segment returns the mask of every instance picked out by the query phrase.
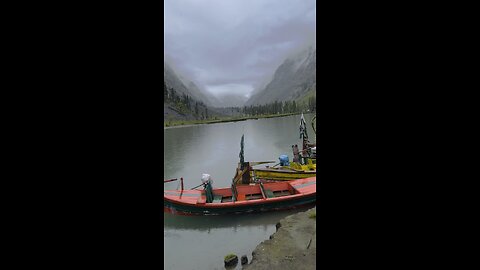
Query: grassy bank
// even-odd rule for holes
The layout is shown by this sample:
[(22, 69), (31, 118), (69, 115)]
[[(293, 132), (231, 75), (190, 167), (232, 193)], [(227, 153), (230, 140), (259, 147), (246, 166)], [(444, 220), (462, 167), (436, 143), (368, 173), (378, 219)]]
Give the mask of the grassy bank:
[(230, 122), (244, 121), (246, 120), (253, 119), (268, 118), (281, 117), (301, 114), (299, 113), (288, 113), (286, 114), (278, 114), (260, 115), (256, 116), (236, 117), (231, 117), (218, 119), (202, 120), (164, 120), (164, 127), (169, 127), (186, 125), (207, 124)]

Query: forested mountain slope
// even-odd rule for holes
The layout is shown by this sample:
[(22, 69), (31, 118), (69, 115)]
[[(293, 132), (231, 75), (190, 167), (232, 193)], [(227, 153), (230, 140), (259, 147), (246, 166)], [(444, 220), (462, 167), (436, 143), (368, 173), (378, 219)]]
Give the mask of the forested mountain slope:
[(300, 52), (293, 56), (286, 59), (276, 70), (272, 80), (268, 83), (264, 89), (251, 96), (245, 105), (256, 105), (267, 104), (275, 101), (300, 100), (304, 100), (306, 95), (311, 96), (316, 90), (316, 48), (312, 46), (307, 49)]

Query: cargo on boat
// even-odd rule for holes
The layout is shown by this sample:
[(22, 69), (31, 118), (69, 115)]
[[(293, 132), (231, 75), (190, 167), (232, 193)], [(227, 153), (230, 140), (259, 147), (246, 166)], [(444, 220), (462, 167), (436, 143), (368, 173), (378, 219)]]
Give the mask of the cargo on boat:
[[(254, 168), (254, 166), (267, 163), (274, 163), (274, 161), (254, 162), (243, 162), (243, 146), (244, 138), (242, 135), (240, 156), (240, 160), (234, 180), (236, 184), (247, 184), (253, 182), (262, 182), (263, 180), (272, 181), (289, 181), (293, 179), (302, 179), (316, 176), (316, 143), (310, 143), (307, 132), (306, 123), (302, 113), (300, 123), (300, 139), (302, 139), (302, 150), (299, 150), (297, 145), (292, 145), (293, 160), (290, 163), (288, 156), (284, 154), (279, 157), (279, 162), (273, 166), (267, 166), (264, 168)], [(312, 120), (312, 126), (315, 132), (315, 127)]]
[(232, 213), (242, 213), (260, 211), (279, 210), (293, 208), (308, 204), (312, 204), (316, 202), (316, 177), (310, 177), (310, 178), (294, 180), (287, 182), (282, 182), (262, 183), (236, 186), (233, 182), (231, 188), (212, 188), (211, 181), (204, 182), (204, 190), (168, 190), (164, 191), (164, 210), (175, 213), (209, 215), (214, 215)]
[(282, 164), (283, 166), (275, 167), (277, 166), (270, 167), (268, 166), (264, 168), (251, 168), (250, 173), (251, 178), (255, 180), (289, 181), (293, 179), (300, 179), (312, 177), (316, 176), (316, 165), (312, 159), (308, 159), (307, 164), (301, 164), (296, 162), (288, 163), (288, 156), (286, 163)]
[(316, 170), (295, 170), (287, 168), (262, 168), (258, 169), (254, 169), (252, 175), (257, 179), (262, 180), (285, 181), (289, 181), (293, 179), (299, 179), (312, 177), (316, 176)]

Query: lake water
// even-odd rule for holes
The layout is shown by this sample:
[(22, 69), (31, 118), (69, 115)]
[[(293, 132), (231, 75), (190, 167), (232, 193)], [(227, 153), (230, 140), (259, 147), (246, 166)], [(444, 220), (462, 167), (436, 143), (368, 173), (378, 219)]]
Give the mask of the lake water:
[[(239, 159), (241, 134), (244, 134), (244, 153), (245, 161), (274, 161), (273, 165), (278, 162), (278, 157), (283, 154), (287, 154), (291, 162), (292, 158), (291, 144), (297, 144), (301, 150), (301, 141), (299, 137), (300, 115), (284, 117), (243, 121), (239, 122), (202, 125), (164, 129), (164, 179), (178, 178), (183, 177), (185, 190), (200, 185), (202, 173), (207, 173), (211, 175), (213, 182), (213, 187), (230, 187)], [(252, 257), (251, 253), (259, 243), (270, 238), (268, 237), (275, 232), (275, 224), (281, 219), (289, 215), (306, 210), (311, 207), (291, 210), (241, 215), (213, 216), (181, 216), (164, 213), (164, 269), (179, 270), (196, 270), (225, 269), (223, 261), (224, 256), (230, 253), (235, 253), (239, 258), (243, 255), (247, 255), (250, 263)], [(315, 142), (315, 134), (311, 126), (311, 120), (314, 114), (305, 114), (308, 135), (311, 142)], [(164, 184), (165, 189), (178, 189), (179, 181)], [(241, 269), (240, 260), (236, 269)]]

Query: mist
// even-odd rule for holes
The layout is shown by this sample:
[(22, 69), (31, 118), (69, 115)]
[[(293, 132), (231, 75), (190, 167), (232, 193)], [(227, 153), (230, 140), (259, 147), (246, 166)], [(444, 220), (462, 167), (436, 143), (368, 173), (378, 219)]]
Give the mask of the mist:
[[(234, 103), (247, 100), (253, 92), (263, 87), (272, 76), (278, 66), (290, 55), (315, 44), (316, 2), (312, 0), (299, 1), (295, 0), (205, 0), (201, 1), (193, 0), (164, 0), (164, 50), (165, 60), (182, 74), (197, 84), (199, 88), (212, 94), (227, 105), (229, 100)], [(238, 100), (231, 96), (237, 96)]]

